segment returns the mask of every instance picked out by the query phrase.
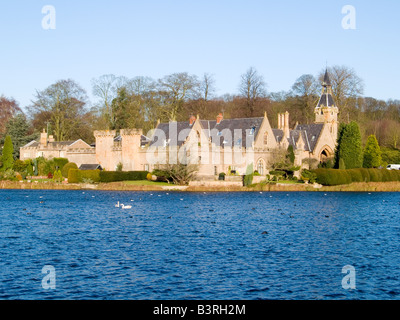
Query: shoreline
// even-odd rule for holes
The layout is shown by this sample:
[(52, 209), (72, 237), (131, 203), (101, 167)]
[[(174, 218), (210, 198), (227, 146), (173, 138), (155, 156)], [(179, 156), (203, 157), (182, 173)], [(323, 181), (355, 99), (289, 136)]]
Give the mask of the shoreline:
[(136, 185), (130, 185), (123, 182), (118, 182), (94, 184), (68, 184), (46, 183), (31, 183), (11, 181), (0, 181), (0, 189), (5, 190), (86, 190), (109, 191), (144, 191), (199, 192), (289, 192), (400, 192), (400, 182), (383, 182), (353, 183), (348, 185), (328, 186), (318, 186), (302, 184), (259, 184), (248, 187), (230, 186), (217, 186), (213, 187), (201, 186), (176, 186)]

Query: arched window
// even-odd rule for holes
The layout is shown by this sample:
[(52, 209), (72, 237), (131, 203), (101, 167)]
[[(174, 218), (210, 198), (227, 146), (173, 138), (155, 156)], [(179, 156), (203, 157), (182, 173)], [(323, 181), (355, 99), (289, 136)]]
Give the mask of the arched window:
[(257, 163), (257, 170), (260, 175), (264, 175), (264, 163), (263, 159), (259, 159), (259, 161)]

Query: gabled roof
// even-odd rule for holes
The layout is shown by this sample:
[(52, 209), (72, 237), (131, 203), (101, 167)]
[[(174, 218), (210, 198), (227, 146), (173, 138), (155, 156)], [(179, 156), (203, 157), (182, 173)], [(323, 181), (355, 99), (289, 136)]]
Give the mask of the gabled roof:
[(292, 134), (296, 143), (300, 133), (301, 135), (302, 133), (302, 138), (305, 144), (305, 150), (312, 152), (314, 151), (315, 147), (320, 136), (322, 132), (324, 125), (323, 123), (317, 123), (313, 124), (301, 124), (297, 125), (295, 129), (291, 131), (291, 136)]
[(96, 164), (82, 164), (79, 168), (79, 170), (95, 170), (100, 169), (98, 170), (103, 170), (101, 166), (102, 165)]
[[(218, 125), (216, 120), (199, 120), (204, 133), (208, 139), (211, 136), (213, 142), (219, 142), (219, 146), (223, 147), (225, 143), (230, 146), (237, 146), (246, 147), (246, 141), (254, 141), (264, 119), (265, 118), (262, 117), (258, 118), (223, 119)], [(183, 122), (176, 122), (177, 133), (179, 138), (176, 145), (181, 146), (189, 133), (193, 126), (187, 121)], [(170, 135), (170, 123), (160, 123), (156, 129), (161, 130), (164, 132), (166, 140), (172, 143)], [(158, 136), (156, 135), (154, 140), (151, 141), (150, 146), (164, 146), (166, 141), (158, 141)], [(235, 134), (235, 130), (241, 130), (241, 136), (236, 138)], [(228, 130), (230, 130), (232, 137), (222, 135)], [(183, 130), (187, 130), (186, 134), (180, 135)], [(236, 139), (233, 144), (231, 139)]]
[[(320, 137), (324, 124), (322, 123), (318, 123), (316, 124), (298, 124), (294, 130), (290, 130), (290, 134), (288, 138), (288, 143), (295, 149), (297, 149), (297, 142), (301, 134), (301, 136), (305, 145), (305, 150), (308, 151), (313, 152), (317, 143), (319, 137)], [(278, 143), (282, 141), (284, 135), (283, 130), (277, 129), (272, 129), (276, 140)]]

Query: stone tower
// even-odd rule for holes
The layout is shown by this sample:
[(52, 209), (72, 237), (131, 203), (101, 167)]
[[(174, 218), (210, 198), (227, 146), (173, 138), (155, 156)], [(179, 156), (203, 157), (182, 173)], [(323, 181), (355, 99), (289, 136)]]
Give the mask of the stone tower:
[(104, 169), (109, 170), (115, 170), (116, 162), (114, 158), (113, 153), (114, 139), (116, 132), (115, 130), (104, 130), (100, 131), (95, 131), (94, 134), (96, 141), (96, 157), (97, 163), (101, 165)]
[(332, 91), (332, 85), (329, 76), (328, 71), (326, 70), (322, 84), (323, 87), (321, 96), (317, 105), (314, 112), (315, 114), (315, 123), (323, 123), (328, 125), (329, 131), (336, 142), (338, 128), (338, 115), (339, 111), (337, 107), (333, 98)]
[(124, 171), (131, 171), (140, 170), (139, 152), (141, 144), (142, 129), (121, 129), (120, 132), (122, 147), (122, 162)]

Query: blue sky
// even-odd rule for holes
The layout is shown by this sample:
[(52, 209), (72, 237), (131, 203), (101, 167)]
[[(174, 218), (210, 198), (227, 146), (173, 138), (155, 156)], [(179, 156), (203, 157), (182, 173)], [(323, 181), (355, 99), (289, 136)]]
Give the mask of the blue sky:
[[(0, 0), (0, 94), (15, 98), (22, 108), (29, 104), (37, 90), (43, 90), (57, 80), (71, 78), (87, 90), (91, 99), (91, 79), (109, 73), (130, 77), (149, 76), (156, 79), (175, 72), (187, 72), (200, 76), (206, 72), (214, 74), (218, 94), (237, 92), (240, 77), (250, 66), (254, 66), (264, 77), (270, 92), (289, 90), (297, 78), (304, 74), (318, 74), (327, 65), (345, 65), (354, 69), (365, 84), (364, 95), (386, 100), (391, 98), (400, 99), (399, 84), (400, 23), (398, 19), (400, 4), (399, 0), (368, 1), (348, 0), (344, 1), (284, 0), (278, 1), (256, 0), (158, 0), (136, 1), (118, 0), (108, 1)], [(46, 30), (42, 29), (42, 8), (47, 4), (56, 8), (56, 30)], [(346, 30), (342, 28), (342, 9), (343, 5), (352, 5), (356, 10), (356, 30)]]

